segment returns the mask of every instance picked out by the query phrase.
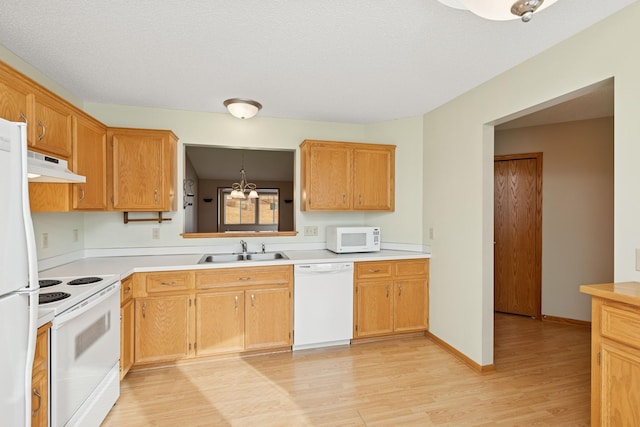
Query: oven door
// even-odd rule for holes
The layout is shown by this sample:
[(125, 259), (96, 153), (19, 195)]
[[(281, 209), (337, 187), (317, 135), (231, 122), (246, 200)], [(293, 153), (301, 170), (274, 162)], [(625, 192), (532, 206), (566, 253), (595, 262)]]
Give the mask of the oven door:
[(88, 397), (118, 361), (120, 344), (119, 295), (119, 282), (95, 294), (81, 303), (55, 317), (51, 332), (51, 410), (52, 427), (63, 426), (85, 402)]

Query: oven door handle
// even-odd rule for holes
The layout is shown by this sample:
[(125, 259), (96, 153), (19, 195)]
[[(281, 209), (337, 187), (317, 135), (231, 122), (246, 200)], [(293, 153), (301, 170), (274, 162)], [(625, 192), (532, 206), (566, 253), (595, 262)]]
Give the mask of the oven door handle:
[(95, 294), (68, 310), (59, 315), (54, 318), (52, 327), (55, 329), (61, 328), (64, 324), (100, 304), (112, 294), (118, 292), (120, 287), (120, 282), (117, 283)]

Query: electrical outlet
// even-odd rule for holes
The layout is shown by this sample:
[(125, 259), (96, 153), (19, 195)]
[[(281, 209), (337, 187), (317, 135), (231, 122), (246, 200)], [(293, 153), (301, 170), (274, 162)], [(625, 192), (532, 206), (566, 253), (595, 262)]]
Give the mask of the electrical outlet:
[(72, 234), (73, 238), (73, 242), (78, 242), (79, 238), (79, 234), (78, 229), (73, 229), (73, 233)]
[(154, 228), (152, 228), (152, 239), (160, 239), (160, 229), (156, 227)]
[(48, 248), (49, 244), (48, 235), (48, 233), (42, 233), (41, 236), (41, 247), (44, 249)]
[(432, 226), (430, 229), (429, 227), (429, 239), (433, 240), (434, 238), (434, 230)]
[(305, 226), (304, 229), (304, 235), (307, 236), (317, 236), (318, 234), (318, 227), (316, 226)]

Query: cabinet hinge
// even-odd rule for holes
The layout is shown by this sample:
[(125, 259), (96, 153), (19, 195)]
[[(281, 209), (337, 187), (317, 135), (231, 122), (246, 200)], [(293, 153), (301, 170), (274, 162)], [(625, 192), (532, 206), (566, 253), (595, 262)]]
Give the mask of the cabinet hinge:
[(290, 290), (289, 293), (289, 297), (291, 300), (292, 295)]
[(192, 301), (193, 300), (189, 299), (189, 307), (193, 306), (192, 305)]
[(194, 350), (197, 351), (197, 343), (198, 342), (194, 343)]
[(599, 351), (597, 354), (597, 364), (600, 365), (601, 363), (601, 354)]
[(358, 326), (356, 323), (355, 328), (356, 333), (358, 330)]
[(192, 347), (191, 343), (189, 343), (189, 349), (188, 347), (189, 351), (191, 351)]

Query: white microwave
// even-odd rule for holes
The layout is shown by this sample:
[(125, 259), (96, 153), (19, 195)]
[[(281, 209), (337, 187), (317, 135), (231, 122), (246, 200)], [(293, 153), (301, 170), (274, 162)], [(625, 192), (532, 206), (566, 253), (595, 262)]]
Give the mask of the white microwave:
[(373, 252), (380, 251), (380, 227), (362, 226), (328, 226), (326, 230), (327, 249), (333, 252), (338, 253)]

